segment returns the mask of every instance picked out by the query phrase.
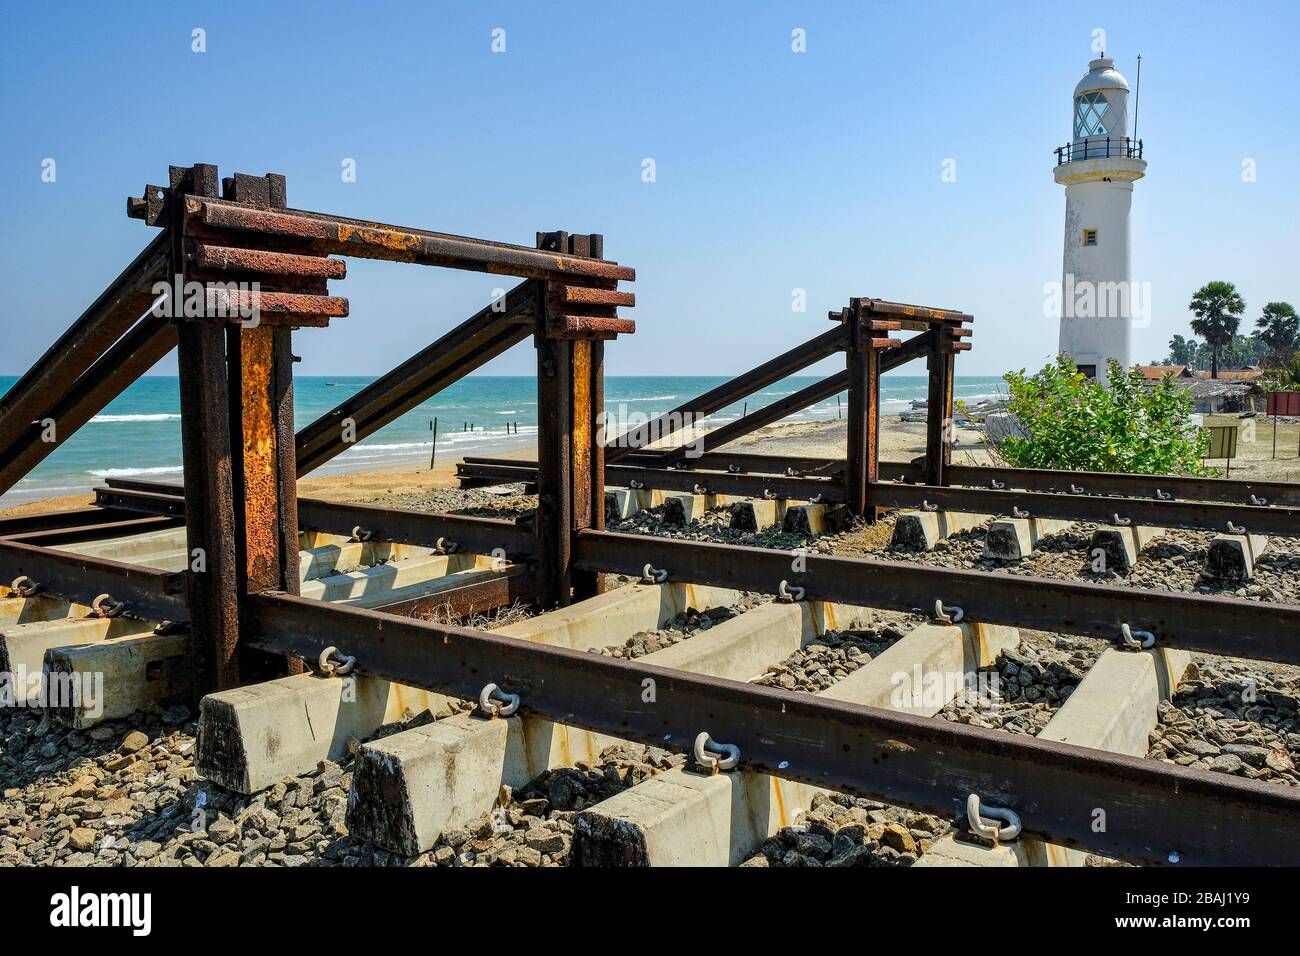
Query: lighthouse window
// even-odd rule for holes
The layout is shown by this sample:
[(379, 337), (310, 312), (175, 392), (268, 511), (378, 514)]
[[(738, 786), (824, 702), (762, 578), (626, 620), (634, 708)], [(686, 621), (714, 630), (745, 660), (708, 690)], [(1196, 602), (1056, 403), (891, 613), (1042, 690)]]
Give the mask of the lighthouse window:
[(1082, 244), (1085, 246), (1097, 246), (1097, 229), (1083, 229), (1083, 239)]
[(1099, 92), (1084, 93), (1076, 99), (1076, 107), (1074, 129), (1074, 138), (1082, 138), (1095, 135), (1106, 135), (1106, 130), (1102, 120), (1108, 108), (1108, 104), (1103, 94)]

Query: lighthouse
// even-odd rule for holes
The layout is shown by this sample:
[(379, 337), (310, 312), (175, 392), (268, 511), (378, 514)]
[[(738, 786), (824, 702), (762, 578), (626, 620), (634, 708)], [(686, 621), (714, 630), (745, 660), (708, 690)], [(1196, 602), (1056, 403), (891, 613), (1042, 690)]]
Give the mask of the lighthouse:
[(1146, 174), (1141, 141), (1130, 138), (1128, 122), (1129, 85), (1108, 57), (1091, 60), (1088, 72), (1075, 87), (1072, 103), (1073, 134), (1069, 143), (1056, 149), (1055, 181), (1065, 187), (1066, 199), (1059, 353), (1073, 361), (1082, 373), (1106, 382), (1108, 361), (1115, 358), (1123, 369), (1131, 365), (1131, 337), (1134, 300), (1130, 271), (1131, 255), (1130, 211), (1134, 183)]

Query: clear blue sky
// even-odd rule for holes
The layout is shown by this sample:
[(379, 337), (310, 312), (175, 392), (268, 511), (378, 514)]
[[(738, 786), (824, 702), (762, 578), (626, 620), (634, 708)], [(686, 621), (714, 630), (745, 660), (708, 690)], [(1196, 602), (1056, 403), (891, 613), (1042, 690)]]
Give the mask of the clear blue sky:
[[(1042, 317), (1043, 283), (1060, 279), (1064, 191), (1052, 181), (1053, 148), (1070, 138), (1072, 86), (1086, 72), (1094, 28), (1107, 30), (1107, 51), (1133, 83), (1134, 56), (1144, 55), (1139, 125), (1150, 165), (1134, 196), (1134, 279), (1152, 283), (1153, 325), (1135, 334), (1135, 360), (1160, 356), (1171, 333), (1186, 331), (1190, 293), (1211, 278), (1236, 282), (1252, 321), (1266, 300), (1300, 301), (1297, 231), (1300, 227), (1298, 3), (1275, 3), (571, 3), (5, 3), (0, 8), (0, 274), (7, 304), (0, 314), (4, 373), (21, 373), (148, 240), (151, 229), (125, 216), (125, 197), (164, 179), (168, 163), (216, 162), (223, 173), (285, 173), (290, 205), (531, 245), (536, 229), (604, 232), (607, 256), (637, 267), (637, 334), (609, 349), (610, 374), (735, 373), (825, 329), (825, 313), (857, 294), (967, 310), (977, 316), (974, 351), (960, 358), (958, 374), (990, 374), (1043, 362), (1056, 348), (1056, 322)], [(304, 374), (381, 373), (484, 304), (500, 278), (350, 259), (350, 277), (333, 286), (352, 301), (352, 317), (296, 336)], [(532, 349), (521, 346), (488, 367), (497, 374), (532, 373)], [(791, 312), (791, 289), (807, 289), (807, 312)], [(792, 29), (806, 30), (807, 53), (791, 52)], [(206, 30), (207, 53), (191, 52), (193, 28)], [(340, 181), (343, 159), (356, 159), (357, 182)], [(57, 160), (57, 182), (41, 182), (44, 158)], [(506, 30), (506, 53), (491, 52), (492, 29)], [(1257, 181), (1242, 183), (1242, 159), (1256, 160)], [(655, 159), (657, 182), (642, 182), (642, 159)], [(942, 162), (956, 160), (956, 182), (942, 182)]]

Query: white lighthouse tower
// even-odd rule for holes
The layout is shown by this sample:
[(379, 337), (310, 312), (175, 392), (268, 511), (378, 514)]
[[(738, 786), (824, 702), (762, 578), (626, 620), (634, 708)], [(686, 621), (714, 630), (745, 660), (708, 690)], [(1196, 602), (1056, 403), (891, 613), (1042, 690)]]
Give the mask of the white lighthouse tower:
[(1108, 360), (1116, 359), (1124, 369), (1131, 365), (1132, 289), (1130, 270), (1130, 209), (1134, 182), (1146, 174), (1140, 140), (1131, 139), (1128, 132), (1128, 82), (1114, 67), (1113, 60), (1105, 57), (1090, 61), (1088, 74), (1077, 84), (1073, 97), (1073, 135), (1070, 143), (1056, 150), (1055, 182), (1066, 186), (1066, 201), (1059, 353), (1073, 360), (1080, 371), (1106, 382)]

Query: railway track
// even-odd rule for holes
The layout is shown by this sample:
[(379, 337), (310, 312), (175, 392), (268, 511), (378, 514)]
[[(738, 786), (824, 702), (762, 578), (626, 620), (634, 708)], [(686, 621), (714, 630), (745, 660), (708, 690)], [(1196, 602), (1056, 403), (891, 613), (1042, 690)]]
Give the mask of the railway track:
[[(533, 248), (289, 208), (282, 176), (220, 178), (204, 165), (171, 168), (167, 187), (149, 186), (127, 209), (161, 233), (0, 403), (0, 486), (9, 487), (53, 448), (35, 448), (34, 425), (53, 417), (60, 443), (173, 346), (180, 355), (184, 485), (110, 481), (87, 510), (0, 520), (5, 657), (42, 677), (37, 690), (46, 719), (79, 735), (127, 714), (187, 701), (199, 711), (194, 765), (223, 804), (311, 785), (348, 793), (330, 812), (336, 837), (438, 862), (753, 865), (786, 861), (791, 839), (798, 860), (1037, 866), (1079, 863), (1085, 855), (1162, 865), (1277, 864), (1300, 859), (1300, 792), (1294, 785), (1294, 700), (1268, 690), (1287, 746), (1218, 752), (1211, 767), (1155, 759), (1181, 681), (1199, 688), (1203, 654), (1291, 668), (1300, 664), (1300, 606), (1289, 596), (1135, 588), (1126, 577), (1164, 529), (1215, 536), (1216, 568), (1250, 580), (1295, 552), (1300, 500), (1293, 486), (1238, 481), (963, 468), (950, 462), (954, 357), (970, 348), (971, 315), (856, 296), (829, 316), (832, 328), (613, 441), (603, 441), (603, 349), (631, 331), (632, 268), (605, 259), (602, 236), (539, 231)], [(467, 461), (464, 485), (523, 481), (538, 493), (533, 514), (505, 520), (298, 499), (294, 480), (530, 335), (538, 353), (538, 462)], [(295, 435), (292, 414), (292, 337), (348, 315), (348, 300), (328, 294), (348, 255), (516, 276), (521, 284)], [(1110, 566), (1090, 579), (950, 566), (897, 550), (846, 557), (813, 547), (818, 533), (885, 520), (911, 524), (923, 549), (979, 531), (995, 562), (1033, 562), (1035, 551), (1081, 521), (1106, 534), (1087, 542)], [(842, 461), (721, 454), (715, 447), (847, 387), (849, 443)], [(924, 359), (929, 381), (926, 455), (906, 465), (878, 460), (879, 374)], [(189, 282), (257, 281), (270, 298), (253, 324), (221, 314), (157, 316), (146, 292), (161, 272)], [(787, 550), (607, 529), (632, 512), (633, 499), (686, 527), (721, 506), (759, 534), (777, 522), (803, 545)], [(671, 446), (689, 422), (838, 352), (845, 371), (715, 431), (701, 459)], [(1044, 698), (1043, 709), (1016, 734), (979, 715), (981, 679), (987, 704)], [(576, 774), (609, 782), (566, 801), (548, 791), (544, 822), (538, 787)], [(1040, 682), (1045, 638), (1074, 654), (1066, 681)], [(234, 821), (199, 819), (224, 831), (188, 840), (225, 865)], [(539, 613), (490, 629), (479, 616), (521, 603)], [(529, 818), (513, 857), (494, 851), (493, 828), (514, 832)], [(687, 639), (636, 638), (664, 628), (686, 628)], [(103, 695), (76, 696), (100, 679)]]

